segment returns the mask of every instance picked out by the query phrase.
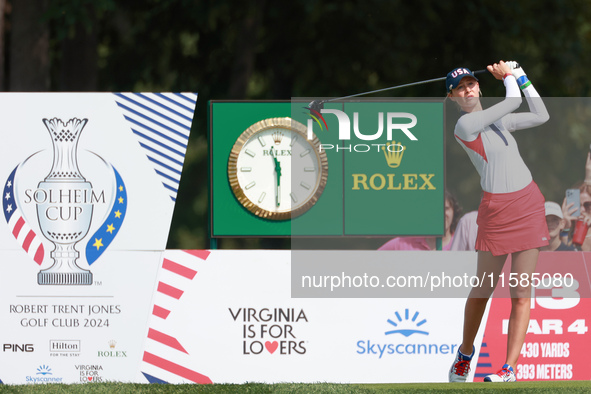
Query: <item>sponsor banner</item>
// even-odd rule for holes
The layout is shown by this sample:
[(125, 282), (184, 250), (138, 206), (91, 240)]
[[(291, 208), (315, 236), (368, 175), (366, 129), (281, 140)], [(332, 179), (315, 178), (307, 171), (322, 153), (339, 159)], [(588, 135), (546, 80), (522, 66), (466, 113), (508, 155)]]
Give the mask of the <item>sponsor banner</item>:
[[(22, 251), (3, 251), (0, 267), (0, 286), (4, 294), (0, 301), (2, 349), (0, 379), (9, 384), (120, 381), (144, 383), (175, 383), (316, 382), (321, 381), (345, 383), (446, 382), (448, 371), (461, 340), (465, 298), (291, 298), (291, 251), (170, 250), (163, 252), (107, 252), (95, 271), (95, 284), (91, 286), (40, 286), (35, 280), (38, 269)], [(566, 295), (559, 285), (550, 289), (536, 289), (529, 329), (517, 370), (519, 380), (589, 379), (589, 370), (584, 356), (588, 351), (589, 301), (585, 296)], [(477, 337), (472, 380), (480, 381), (483, 374), (495, 372), (504, 360), (510, 299), (492, 298)], [(540, 268), (553, 266), (564, 275), (573, 267), (587, 268), (589, 253), (544, 252), (540, 256)], [(438, 253), (427, 253), (425, 259), (438, 260)], [(458, 253), (463, 257), (476, 254)], [(457, 252), (445, 252), (453, 257)]]
[(245, 251), (215, 250), (211, 251), (166, 251), (158, 279), (161, 293), (155, 295), (139, 377), (145, 382), (202, 383), (286, 382), (331, 382), (366, 383), (446, 381), (448, 371), (460, 341), (464, 299), (293, 299), (290, 293), (290, 251)]
[(100, 264), (93, 268), (94, 282), (93, 286), (43, 286), (36, 283), (37, 269), (26, 254), (19, 251), (5, 251), (1, 253), (0, 276), (0, 286), (2, 293), (0, 300), (0, 337), (2, 342), (0, 378), (4, 383), (13, 384), (38, 383), (72, 383), (109, 381), (133, 381), (141, 358), (143, 342), (142, 335), (147, 324), (158, 269), (161, 259), (161, 252), (107, 252)]
[(133, 380), (141, 356), (142, 334), (146, 326), (157, 273), (166, 244), (197, 98), (195, 93), (12, 93), (0, 95), (0, 104), (3, 109), (0, 178), (2, 193), (0, 228), (0, 336), (2, 343), (0, 379), (6, 383), (64, 383)]
[[(405, 101), (388, 99), (358, 99), (333, 102), (317, 99), (322, 105), (314, 109), (309, 100), (293, 99), (292, 104), (292, 117), (306, 126), (308, 141), (318, 137), (320, 143), (315, 149), (328, 157), (328, 174), (327, 187), (339, 186), (339, 193), (323, 193), (317, 203), (324, 205), (323, 209), (310, 210), (306, 218), (292, 221), (292, 235), (317, 235), (317, 227), (324, 228), (329, 222), (342, 224), (341, 232), (334, 235), (360, 236), (373, 235), (442, 235), (444, 230), (443, 216), (444, 204), (444, 164), (443, 101), (419, 99)], [(308, 155), (299, 154), (291, 156), (292, 190), (295, 205), (306, 186), (299, 183), (305, 178), (296, 176), (299, 168), (306, 168)], [(386, 212), (383, 207), (394, 207)]]
[[(211, 231), (213, 237), (267, 236), (296, 236), (294, 242), (301, 242), (297, 236), (442, 235), (444, 230), (444, 102), (440, 99), (370, 99), (340, 100), (336, 102), (319, 99), (313, 101), (324, 103), (317, 108), (309, 102), (313, 99), (294, 98), (289, 102), (238, 102), (214, 101), (210, 103), (211, 191)], [(386, 215), (383, 207), (394, 207)], [(304, 244), (296, 249), (308, 249)]]
[[(591, 322), (591, 300), (589, 296), (588, 268), (591, 262), (591, 253), (542, 252), (539, 258), (537, 272), (542, 274), (550, 272), (552, 280), (542, 284), (532, 292), (530, 319), (524, 345), (515, 371), (517, 380), (523, 381), (566, 380), (591, 380), (591, 370), (588, 363), (588, 356), (591, 351), (591, 342), (589, 338), (589, 326)], [(475, 373), (475, 381), (481, 381), (484, 376), (498, 371), (505, 361), (509, 317), (511, 302), (509, 298), (492, 298), (490, 307), (490, 311), (480, 355)], [(574, 275), (574, 286), (565, 286), (564, 281)], [(505, 270), (506, 275), (511, 262), (507, 262)]]
[[(167, 251), (158, 281), (176, 288), (174, 297), (155, 297), (140, 374), (144, 381), (179, 383), (202, 382), (228, 383), (263, 382), (312, 382), (323, 381), (349, 383), (426, 382), (445, 382), (456, 351), (461, 341), (465, 298), (290, 298), (290, 268), (293, 252), (283, 251)], [(517, 372), (523, 381), (535, 362), (536, 379), (588, 379), (588, 368), (582, 356), (588, 351), (587, 330), (588, 310), (586, 262), (582, 253), (545, 252), (540, 255), (539, 272), (559, 274), (562, 281), (571, 274), (580, 282), (578, 294), (572, 294), (574, 286), (562, 287), (559, 282), (539, 286), (533, 299), (532, 320)], [(494, 297), (489, 304), (476, 339), (476, 353), (469, 381), (481, 381), (484, 374), (495, 372), (504, 362), (506, 343), (506, 322), (511, 300), (506, 297)], [(444, 253), (415, 252), (415, 259), (436, 263)], [(446, 251), (446, 256), (460, 260), (470, 257), (475, 268), (476, 253)]]

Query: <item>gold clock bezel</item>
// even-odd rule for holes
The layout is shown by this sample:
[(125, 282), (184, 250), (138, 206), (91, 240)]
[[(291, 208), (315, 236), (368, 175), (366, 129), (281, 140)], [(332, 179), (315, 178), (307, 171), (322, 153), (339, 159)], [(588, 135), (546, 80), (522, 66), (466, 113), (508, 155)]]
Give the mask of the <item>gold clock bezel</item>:
[[(228, 175), (230, 186), (235, 196), (240, 204), (249, 211), (258, 217), (271, 220), (287, 220), (301, 215), (315, 205), (325, 188), (328, 176), (328, 162), (325, 151), (321, 151), (320, 146), (320, 141), (316, 136), (311, 140), (307, 140), (307, 128), (303, 124), (288, 117), (277, 117), (265, 119), (253, 124), (248, 128), (239, 136), (231, 150), (228, 165)], [(275, 212), (262, 208), (248, 198), (239, 184), (237, 176), (237, 164), (238, 156), (242, 148), (253, 135), (271, 128), (283, 128), (297, 133), (301, 136), (312, 146), (319, 165), (319, 175), (315, 186), (317, 185), (315, 192), (311, 195), (305, 203), (293, 210), (289, 210), (285, 212)]]

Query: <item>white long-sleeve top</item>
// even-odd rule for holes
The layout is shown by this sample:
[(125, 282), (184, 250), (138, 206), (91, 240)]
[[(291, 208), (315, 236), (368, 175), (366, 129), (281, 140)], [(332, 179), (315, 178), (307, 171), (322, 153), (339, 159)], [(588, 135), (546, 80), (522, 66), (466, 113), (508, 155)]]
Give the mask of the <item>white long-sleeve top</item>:
[(505, 193), (514, 192), (522, 189), (531, 183), (532, 175), (521, 157), (515, 140), (511, 133), (516, 130), (525, 129), (543, 124), (550, 118), (540, 96), (532, 85), (523, 89), (529, 108), (530, 112), (518, 113), (513, 113), (520, 105), (522, 101), (520, 90), (514, 77), (509, 76), (504, 79), (504, 84), (506, 88), (506, 96), (503, 101), (485, 110), (464, 114), (457, 122), (454, 133), (456, 139), (464, 149), (481, 177), (481, 184), (482, 190), (492, 193)]

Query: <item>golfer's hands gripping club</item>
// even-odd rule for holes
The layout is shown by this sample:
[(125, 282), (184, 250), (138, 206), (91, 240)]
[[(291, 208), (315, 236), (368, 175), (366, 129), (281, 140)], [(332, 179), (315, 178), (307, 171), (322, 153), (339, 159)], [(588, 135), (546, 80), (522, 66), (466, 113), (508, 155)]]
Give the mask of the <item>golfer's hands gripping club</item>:
[(503, 80), (503, 77), (507, 74), (512, 74), (512, 71), (508, 64), (501, 60), (500, 59), (499, 63), (495, 63), (487, 66), (487, 69), (495, 78), (499, 80)]
[(520, 65), (515, 61), (507, 61), (506, 63), (510, 68), (513, 75), (517, 80), (521, 77), (526, 75), (524, 71)]

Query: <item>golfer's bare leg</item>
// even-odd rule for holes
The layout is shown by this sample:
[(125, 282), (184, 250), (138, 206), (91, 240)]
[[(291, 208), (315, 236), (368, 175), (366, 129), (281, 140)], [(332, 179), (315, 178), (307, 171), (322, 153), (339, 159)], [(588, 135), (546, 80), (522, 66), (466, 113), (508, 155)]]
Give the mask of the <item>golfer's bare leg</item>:
[(463, 354), (470, 355), (472, 352), (473, 346), (487, 303), (495, 288), (507, 257), (507, 255), (497, 256), (493, 256), (491, 252), (478, 251), (477, 276), (479, 278), (485, 277), (486, 279), (482, 286), (476, 287), (472, 289), (466, 302), (464, 316), (463, 341), (459, 351)]
[[(512, 307), (509, 320), (508, 331), (507, 354), (506, 363), (515, 369), (525, 338), (529, 324), (531, 301), (531, 274), (535, 271), (539, 253), (539, 249), (532, 249), (512, 254), (512, 273), (517, 273), (518, 281), (517, 286), (511, 288), (511, 299)], [(521, 274), (527, 274), (530, 278), (524, 281)]]

